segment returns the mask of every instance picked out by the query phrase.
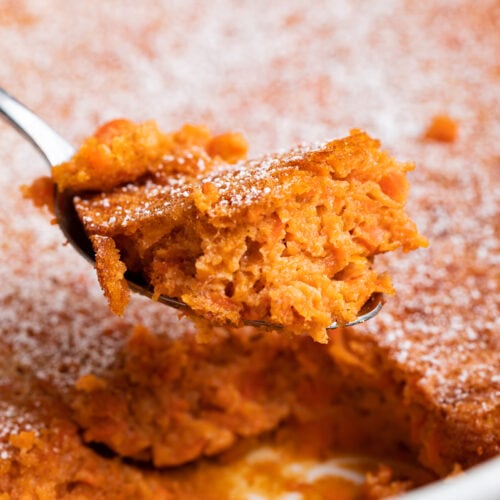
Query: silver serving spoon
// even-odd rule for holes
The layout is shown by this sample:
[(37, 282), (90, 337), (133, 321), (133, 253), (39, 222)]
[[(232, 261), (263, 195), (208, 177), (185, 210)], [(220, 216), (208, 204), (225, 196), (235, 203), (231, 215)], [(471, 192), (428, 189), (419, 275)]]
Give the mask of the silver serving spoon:
[[(51, 167), (69, 160), (75, 154), (75, 149), (40, 118), (0, 87), (0, 115), (4, 118), (35, 146)], [(91, 243), (77, 214), (73, 202), (74, 194), (68, 191), (60, 192), (56, 188), (54, 192), (54, 204), (56, 219), (65, 237), (80, 254), (93, 264), (95, 263), (95, 255)], [(383, 301), (382, 293), (375, 293), (368, 300), (362, 308), (358, 317), (349, 323), (340, 325), (334, 322), (326, 329), (335, 329), (341, 327), (353, 326), (371, 319), (382, 309)], [(127, 271), (125, 276), (131, 290), (149, 298), (153, 297), (153, 290), (145, 281), (143, 277), (138, 274)], [(179, 309), (190, 309), (185, 303), (175, 298), (160, 295), (158, 301), (169, 306)], [(281, 329), (282, 325), (273, 325), (263, 321), (247, 320), (246, 325), (277, 329)]]

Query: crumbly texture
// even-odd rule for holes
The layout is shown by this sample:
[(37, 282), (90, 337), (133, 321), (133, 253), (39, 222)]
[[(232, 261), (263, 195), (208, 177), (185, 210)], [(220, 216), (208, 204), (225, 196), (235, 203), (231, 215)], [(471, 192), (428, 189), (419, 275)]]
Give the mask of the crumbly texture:
[(103, 443), (121, 456), (152, 462), (157, 466), (172, 466), (190, 462), (202, 456), (213, 456), (228, 450), (244, 438), (255, 437), (286, 424), (294, 423), (306, 433), (304, 448), (321, 448), (324, 455), (330, 449), (358, 452), (385, 453), (389, 456), (397, 456), (401, 446), (408, 450), (409, 457), (419, 457), (423, 464), (440, 476), (448, 475), (457, 463), (468, 467), (485, 457), (493, 457), (498, 450), (498, 415), (483, 424), (481, 434), (462, 434), (462, 425), (450, 425), (443, 406), (432, 407), (423, 398), (411, 375), (385, 358), (383, 352), (370, 342), (364, 345), (362, 339), (346, 330), (335, 332), (328, 347), (319, 345), (306, 338), (296, 339), (273, 333), (264, 334), (251, 328), (229, 331), (221, 329), (211, 332), (212, 341), (206, 344), (197, 343), (194, 336), (185, 335), (181, 342), (153, 334), (143, 327), (136, 327), (119, 354), (115, 364), (104, 370), (83, 375), (76, 382), (67, 401), (87, 441)]
[[(220, 358), (197, 355), (197, 367), (189, 363), (189, 348), (196, 346), (194, 326), (171, 309), (134, 295), (122, 319), (110, 314), (92, 268), (66, 244), (58, 228), (47, 224), (47, 216), (22, 199), (16, 187), (48, 172), (41, 158), (9, 127), (0, 121), (0, 494), (5, 498), (169, 498), (197, 500), (247, 500), (253, 497), (317, 500), (337, 492), (350, 500), (389, 493), (433, 480), (422, 467), (447, 475), (455, 461), (464, 469), (500, 454), (500, 357), (499, 194), (500, 123), (498, 119), (498, 1), (367, 2), (354, 0), (318, 0), (313, 6), (300, 1), (199, 3), (194, 1), (74, 2), (33, 0), (0, 3), (1, 84), (38, 112), (69, 140), (78, 143), (94, 126), (120, 114), (142, 121), (151, 116), (162, 117), (161, 127), (168, 131), (187, 120), (213, 124), (215, 130), (242, 129), (252, 144), (252, 157), (302, 141), (340, 135), (356, 124), (371, 132), (399, 158), (415, 161), (408, 211), (431, 243), (425, 251), (376, 257), (390, 271), (397, 292), (374, 320), (334, 337), (327, 346), (295, 337), (266, 366), (264, 377), (277, 380), (283, 356), (302, 373), (301, 388), (287, 388), (289, 398), (296, 393), (302, 418), (287, 417), (263, 436), (239, 437), (222, 453), (173, 467), (154, 467), (149, 461), (121, 457), (104, 445), (85, 441), (85, 432), (96, 433), (98, 426), (75, 400), (91, 401), (101, 390), (120, 401), (113, 425), (132, 426), (130, 444), (143, 426), (146, 433), (157, 427), (161, 383), (152, 392), (146, 379), (170, 380), (163, 363), (175, 340), (186, 354), (185, 372), (226, 373)], [(371, 448), (403, 435), (409, 467), (384, 449), (374, 461), (348, 464), (353, 454), (325, 436), (336, 431), (365, 458)], [(444, 110), (461, 127), (454, 143), (422, 140), (434, 116)], [(199, 390), (178, 394), (176, 411), (204, 420), (209, 405), (196, 406), (204, 387), (198, 375)], [(277, 353), (274, 333), (255, 351)], [(311, 352), (293, 363), (291, 351), (306, 342)], [(153, 351), (153, 362), (127, 363), (123, 361)], [(263, 409), (272, 397), (256, 398), (243, 393)], [(224, 352), (224, 341), (216, 334), (217, 352)], [(230, 391), (241, 386), (233, 379), (227, 385)], [(334, 402), (347, 397), (336, 413)], [(340, 385), (328, 390), (335, 375)]]
[(123, 309), (122, 304), (128, 303), (130, 296), (130, 291), (125, 277), (126, 267), (120, 258), (120, 253), (113, 239), (104, 237), (99, 235), (92, 235), (91, 240), (92, 244), (95, 249), (95, 266), (99, 282), (108, 300), (111, 311), (118, 315), (123, 315)]
[(47, 394), (37, 381), (26, 375), (22, 382), (17, 374), (8, 376), (2, 369), (1, 406), (0, 426), (1, 424), (0, 441), (2, 449), (0, 457), (0, 489), (3, 499), (37, 498), (43, 500), (59, 498), (111, 498), (157, 498), (163, 500), (178, 498), (174, 493), (175, 485), (169, 486), (158, 481), (154, 474), (145, 474), (117, 459), (105, 459), (88, 447), (82, 446), (78, 428), (72, 422), (68, 409), (58, 399)]
[[(173, 341), (153, 335), (143, 327), (136, 327), (123, 352), (123, 358), (119, 364), (101, 374), (86, 374), (77, 381), (69, 402), (80, 425), (85, 430), (84, 439), (105, 444), (120, 455), (151, 462), (158, 467), (171, 466), (190, 462), (202, 456), (212, 456), (228, 449), (239, 439), (259, 435), (276, 427), (290, 412), (290, 397), (287, 378), (292, 368), (293, 354), (288, 352), (288, 342), (282, 343), (278, 338), (266, 343), (258, 332), (237, 336), (233, 339), (219, 333), (220, 339), (210, 345), (199, 345), (191, 335), (180, 341)], [(281, 366), (266, 376), (266, 367), (274, 362)], [(126, 402), (130, 399), (140, 403)]]
[[(383, 484), (402, 490), (434, 480), (435, 475), (418, 466), (410, 449), (402, 450), (401, 444), (408, 432), (404, 411), (393, 411), (400, 395), (388, 390), (381, 399), (377, 387), (359, 383), (357, 377), (345, 378), (325, 347), (308, 338), (296, 339), (274, 333), (265, 335), (251, 328), (229, 332), (221, 329), (214, 333), (210, 344), (198, 344), (192, 331), (176, 341), (159, 332), (153, 334), (143, 326), (136, 326), (130, 336), (115, 336), (120, 329), (116, 324), (113, 339), (95, 346), (94, 361), (102, 355), (102, 365), (69, 368), (55, 367), (50, 377), (41, 382), (28, 367), (12, 366), (11, 373), (2, 372), (3, 432), (0, 436), (3, 473), (0, 479), (0, 487), (16, 498), (35, 490), (43, 497), (81, 495), (88, 498), (96, 490), (106, 497), (113, 494), (114, 485), (120, 483), (120, 496), (145, 498), (198, 498), (208, 481), (214, 486), (208, 498), (216, 498), (225, 491), (241, 492), (233, 477), (239, 475), (248, 488), (280, 480), (285, 488), (298, 487), (313, 498), (319, 492), (331, 490), (354, 496), (373, 489), (374, 478), (364, 481), (365, 472), (375, 477), (381, 453), (393, 477)], [(319, 456), (327, 468), (337, 463), (346, 477), (313, 472)], [(61, 340), (47, 332), (40, 361), (54, 350)], [(292, 479), (275, 477), (284, 463), (299, 469)], [(204, 463), (202, 456), (218, 456), (218, 460)], [(141, 463), (154, 465), (157, 469), (140, 469)], [(134, 459), (127, 466), (119, 457)], [(68, 361), (76, 352), (71, 349), (66, 354)], [(178, 467), (196, 460), (198, 465)]]
[[(104, 192), (80, 196), (76, 200), (77, 210), (96, 251), (96, 267), (100, 283), (114, 312), (122, 315), (128, 300), (127, 285), (120, 267), (142, 274), (153, 287), (155, 296), (179, 297), (194, 314), (211, 324), (240, 326), (246, 321), (264, 321), (296, 334), (308, 334), (320, 342), (327, 342), (326, 327), (335, 322), (342, 324), (353, 320), (373, 293), (393, 293), (389, 277), (373, 268), (374, 255), (401, 248), (406, 252), (427, 244), (404, 210), (408, 189), (406, 173), (413, 166), (397, 162), (381, 149), (379, 142), (360, 131), (352, 131), (349, 137), (316, 146), (300, 146), (288, 152), (232, 165), (227, 161), (238, 159), (239, 136), (232, 134), (212, 138), (204, 128), (190, 126), (159, 141), (156, 128), (150, 141), (144, 134), (144, 125), (129, 125), (125, 133), (110, 122), (89, 139), (70, 162), (54, 169), (54, 179), (61, 191), (69, 184), (75, 193), (91, 186)], [(121, 168), (137, 158), (143, 159), (144, 142), (154, 149), (149, 155), (158, 159), (146, 167), (141, 160), (128, 179)], [(94, 180), (95, 148), (111, 143), (110, 162), (100, 161), (105, 167)], [(74, 171), (91, 172), (80, 185)], [(169, 139), (171, 143), (167, 149), (159, 147)], [(102, 139), (102, 129), (111, 131)], [(108, 171), (110, 179), (100, 179)], [(141, 141), (134, 139), (141, 132)]]

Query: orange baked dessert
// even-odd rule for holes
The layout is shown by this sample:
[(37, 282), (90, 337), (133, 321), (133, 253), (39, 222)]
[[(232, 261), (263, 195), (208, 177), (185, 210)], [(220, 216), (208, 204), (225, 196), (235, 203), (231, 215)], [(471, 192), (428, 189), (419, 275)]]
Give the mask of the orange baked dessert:
[[(429, 398), (431, 387), (421, 387), (412, 370), (395, 362), (402, 349), (396, 342), (392, 353), (376, 345), (369, 331), (358, 328), (336, 331), (330, 345), (320, 344), (307, 337), (292, 338), (273, 332), (265, 333), (249, 327), (235, 331), (214, 330), (207, 344), (196, 343), (196, 332), (187, 321), (177, 323), (175, 312), (167, 309), (165, 327), (155, 330), (116, 321), (105, 330), (88, 328), (69, 333), (70, 342), (61, 334), (71, 323), (63, 318), (55, 329), (45, 325), (25, 354), (10, 356), (11, 363), (1, 365), (0, 489), (17, 498), (34, 490), (43, 498), (101, 495), (111, 499), (116, 492), (134, 498), (170, 498), (191, 500), (244, 499), (250, 493), (300, 491), (306, 500), (335, 493), (349, 499), (376, 499), (400, 493), (454, 472), (456, 465), (467, 467), (498, 453), (498, 415), (484, 407), (485, 417), (474, 423), (473, 409), (450, 408), (450, 399)], [(22, 338), (14, 333), (0, 344), (5, 359)], [(95, 303), (92, 312), (86, 306), (82, 314), (95, 319), (104, 313)], [(481, 384), (470, 383), (466, 393), (481, 394)], [(461, 404), (475, 405), (468, 397)]]
[[(343, 365), (335, 362), (327, 347), (306, 338), (295, 339), (274, 333), (265, 334), (251, 328), (230, 332), (218, 329), (207, 344), (196, 343), (194, 331), (185, 323), (175, 327), (182, 336), (174, 340), (163, 331), (152, 332), (140, 325), (129, 332), (115, 324), (111, 339), (102, 331), (91, 356), (79, 366), (70, 364), (81, 359), (77, 353), (86, 335), (73, 338), (74, 347), (66, 351), (67, 369), (50, 365), (43, 369), (44, 380), (19, 364), (2, 368), (0, 425), (9, 431), (0, 434), (0, 489), (17, 498), (29, 491), (38, 491), (42, 498), (101, 495), (112, 497), (116, 484), (120, 484), (119, 494), (134, 498), (216, 499), (221, 498), (246, 498), (249, 492), (269, 489), (300, 490), (306, 499), (335, 492), (349, 498), (382, 498), (380, 491), (402, 492), (435, 479), (436, 475), (416, 462), (414, 448), (420, 445), (408, 441), (409, 429), (405, 411), (394, 411), (399, 395), (386, 387), (384, 400), (375, 384), (368, 384), (352, 370), (352, 376), (345, 376)], [(37, 363), (47, 360), (55, 349), (61, 349), (61, 338), (46, 330), (43, 343), (36, 347)], [(175, 323), (175, 313), (169, 311), (169, 320)], [(290, 473), (282, 474), (282, 467), (290, 467)]]
[(401, 248), (406, 252), (427, 244), (404, 210), (408, 187), (406, 173), (413, 165), (397, 162), (381, 149), (379, 142), (360, 131), (352, 131), (348, 137), (321, 145), (301, 146), (287, 152), (249, 161), (242, 160), (246, 153), (246, 143), (238, 133), (212, 137), (205, 127), (186, 126), (176, 133), (163, 135), (152, 121), (136, 125), (122, 119), (105, 125), (86, 141), (72, 160), (53, 169), (53, 177), (60, 190), (68, 189), (80, 194), (75, 201), (78, 213), (94, 246), (99, 281), (115, 314), (122, 314), (128, 301), (128, 288), (124, 275), (127, 270), (143, 275), (156, 295), (180, 298), (194, 314), (213, 324), (238, 326), (250, 321), (264, 321), (297, 334), (307, 333), (320, 342), (327, 342), (326, 328), (333, 323), (345, 324), (355, 319), (362, 307), (374, 293), (393, 293), (389, 276), (373, 269), (374, 255)]
[[(197, 342), (198, 330), (186, 320), (179, 321), (174, 311), (149, 302), (131, 304), (131, 318), (109, 318), (100, 298), (89, 293), (89, 284), (71, 268), (38, 265), (50, 292), (36, 298), (17, 289), (15, 303), (9, 295), (1, 299), (7, 310), (15, 306), (19, 324), (5, 323), (0, 348), (7, 363), (0, 364), (3, 381), (0, 400), (7, 407), (0, 421), (4, 433), (0, 436), (0, 487), (16, 497), (39, 490), (48, 497), (73, 495), (113, 497), (112, 484), (119, 485), (120, 494), (141, 498), (246, 498), (249, 493), (300, 491), (305, 500), (340, 492), (348, 498), (376, 499), (402, 492), (497, 455), (500, 451), (499, 416), (494, 377), (498, 359), (496, 332), (492, 327), (495, 309), (488, 262), (479, 262), (471, 247), (458, 268), (456, 249), (447, 246), (448, 234), (434, 223), (430, 261), (420, 261), (416, 252), (407, 266), (387, 256), (387, 264), (404, 276), (402, 290), (375, 321), (363, 326), (331, 332), (328, 346), (303, 336), (297, 338), (247, 327), (235, 330), (212, 327), (204, 345)], [(14, 255), (13, 242), (29, 242), (33, 235), (10, 228), (7, 260), (16, 263), (16, 286), (26, 288), (26, 271), (35, 269), (40, 255), (36, 244)], [(473, 283), (478, 291), (468, 309), (448, 299), (462, 283)], [(450, 179), (430, 171), (424, 175), (435, 198), (444, 199)], [(38, 182), (29, 193), (42, 202), (51, 184)], [(427, 214), (435, 214), (424, 196), (417, 205)], [(484, 327), (475, 314), (481, 306), (488, 320)], [(447, 318), (455, 318), (443, 335), (436, 335)], [(418, 290), (412, 278), (416, 274), (427, 277)], [(480, 207), (483, 191), (473, 191), (474, 203)], [(64, 300), (57, 294), (64, 276)], [(481, 211), (486, 228), (490, 212)], [(463, 220), (451, 220), (459, 232)], [(497, 241), (492, 232), (488, 245)]]
[[(470, 480), (468, 468), (500, 454), (500, 266), (499, 178), (500, 124), (498, 117), (498, 1), (420, 2), (358, 2), (337, 0), (334, 8), (314, 8), (302, 2), (267, 2), (264, 17), (253, 2), (218, 2), (200, 10), (200, 2), (124, 2), (112, 8), (103, 2), (71, 2), (71, 9), (47, 9), (47, 1), (0, 2), (0, 41), (16, 50), (2, 51), (2, 84), (52, 123), (69, 140), (81, 139), (93, 124), (121, 111), (137, 118), (153, 112), (171, 126), (185, 119), (213, 123), (218, 130), (243, 126), (258, 153), (349, 129), (356, 123), (375, 133), (397, 158), (411, 158), (419, 166), (408, 175), (414, 188), (406, 207), (431, 244), (426, 251), (378, 255), (376, 265), (390, 274), (397, 292), (374, 319), (357, 327), (331, 331), (328, 345), (308, 338), (246, 328), (231, 331), (214, 327), (205, 344), (196, 343), (197, 329), (188, 318), (177, 318), (177, 311), (133, 294), (122, 318), (111, 314), (90, 266), (65, 241), (60, 231), (20, 196), (15, 187), (44, 174), (46, 166), (9, 127), (0, 122), (0, 500), (144, 499), (201, 500), (370, 500), (396, 495), (436, 479), (441, 483), (433, 496), (453, 497), (454, 479), (439, 481), (460, 470)], [(152, 176), (139, 170), (159, 160), (141, 152), (141, 148), (161, 149), (164, 139), (150, 123), (132, 133), (139, 147), (113, 181), (126, 184), (130, 169), (139, 168), (135, 185)], [(460, 130), (443, 120), (428, 130), (430, 136), (454, 141), (422, 140), (435, 115), (444, 109)], [(51, 198), (53, 186), (47, 179), (34, 185), (31, 195), (41, 201)], [(494, 469), (488, 481), (474, 483), (475, 497), (482, 498), (484, 486), (497, 480)], [(234, 136), (234, 155), (240, 159), (246, 143)], [(98, 166), (108, 149), (96, 139)]]

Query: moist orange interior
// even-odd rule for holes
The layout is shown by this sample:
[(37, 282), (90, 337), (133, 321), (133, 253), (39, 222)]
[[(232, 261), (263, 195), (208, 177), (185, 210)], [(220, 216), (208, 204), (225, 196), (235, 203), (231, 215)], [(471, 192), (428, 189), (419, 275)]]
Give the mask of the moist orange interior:
[[(62, 392), (30, 380), (29, 386), (23, 386), (14, 372), (4, 374), (8, 389), (4, 391), (4, 400), (30, 415), (32, 430), (10, 433), (11, 457), (0, 470), (0, 488), (9, 490), (15, 498), (32, 491), (44, 498), (79, 496), (91, 497), (96, 490), (106, 499), (117, 493), (134, 498), (195, 499), (244, 498), (251, 492), (265, 492), (300, 491), (305, 499), (327, 498), (374, 499), (402, 492), (435, 479), (436, 473), (416, 463), (416, 454), (423, 444), (412, 438), (412, 427), (428, 425), (414, 422), (410, 407), (402, 402), (401, 386), (393, 380), (390, 368), (371, 358), (369, 347), (362, 355), (348, 335), (337, 333), (331, 348), (304, 337), (296, 339), (272, 332), (265, 334), (252, 328), (229, 331), (214, 330), (207, 344), (196, 343), (194, 332), (186, 331), (178, 341), (138, 325), (115, 352), (109, 367), (84, 374)], [(306, 473), (283, 473), (284, 469), (312, 468), (314, 463), (334, 460), (347, 457), (347, 471), (362, 478), (357, 483), (334, 474), (308, 478)], [(452, 463), (447, 459), (445, 469), (448, 473)], [(47, 349), (56, 341), (49, 337)]]
[(373, 269), (374, 255), (401, 248), (406, 252), (427, 244), (404, 210), (408, 187), (406, 173), (413, 165), (397, 162), (364, 132), (355, 130), (347, 137), (316, 146), (301, 146), (284, 153), (267, 156), (258, 160), (245, 160), (247, 147), (242, 135), (235, 133), (212, 136), (206, 127), (187, 125), (173, 134), (162, 133), (154, 122), (135, 124), (125, 120), (116, 120), (105, 125), (86, 141), (72, 160), (53, 169), (53, 177), (60, 190), (69, 189), (78, 194), (76, 207), (95, 248), (97, 276), (114, 313), (121, 315), (128, 301), (128, 290), (124, 275), (126, 269), (141, 273), (153, 288), (155, 296), (164, 295), (181, 299), (195, 315), (210, 324), (240, 326), (249, 321), (264, 321), (296, 334), (308, 334), (320, 342), (327, 342), (326, 327), (335, 322), (344, 324), (354, 319), (372, 293), (393, 293), (390, 277)]

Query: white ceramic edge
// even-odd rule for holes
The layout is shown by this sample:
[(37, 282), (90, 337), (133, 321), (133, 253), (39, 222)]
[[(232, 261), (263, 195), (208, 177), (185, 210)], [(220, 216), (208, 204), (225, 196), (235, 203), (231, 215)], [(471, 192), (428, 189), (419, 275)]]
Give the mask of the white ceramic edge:
[(425, 487), (420, 488), (397, 498), (401, 500), (500, 500), (500, 456), (472, 468), (462, 474), (437, 482)]

